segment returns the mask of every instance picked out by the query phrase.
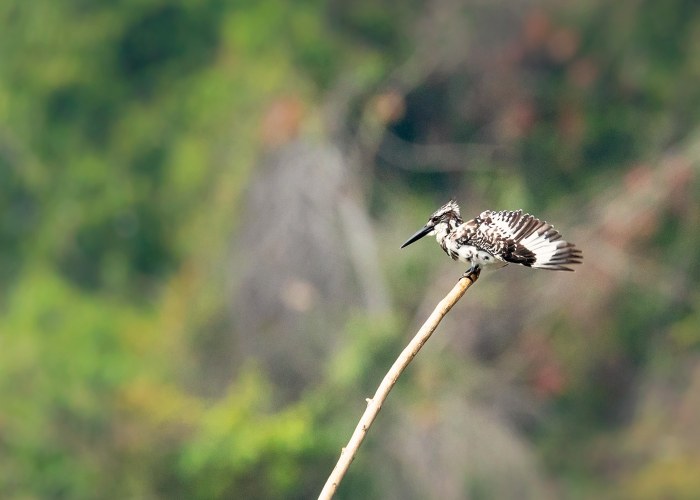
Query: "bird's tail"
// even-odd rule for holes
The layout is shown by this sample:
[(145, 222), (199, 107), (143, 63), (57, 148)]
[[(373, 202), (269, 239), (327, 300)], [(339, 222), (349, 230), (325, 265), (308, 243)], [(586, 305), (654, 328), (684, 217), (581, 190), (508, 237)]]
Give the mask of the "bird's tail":
[(557, 231), (549, 224), (533, 217), (528, 226), (533, 228), (523, 233), (518, 243), (534, 254), (535, 260), (530, 267), (552, 270), (557, 270), (574, 271), (567, 265), (576, 264), (582, 263), (582, 253), (580, 249), (576, 248), (574, 244), (563, 240), (561, 234)]

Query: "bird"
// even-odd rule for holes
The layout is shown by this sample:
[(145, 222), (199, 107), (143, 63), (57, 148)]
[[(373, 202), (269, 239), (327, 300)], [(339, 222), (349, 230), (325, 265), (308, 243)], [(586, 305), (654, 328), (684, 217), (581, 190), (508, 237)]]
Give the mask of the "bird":
[(456, 200), (452, 199), (431, 215), (426, 225), (410, 237), (401, 247), (402, 249), (428, 235), (434, 235), (438, 243), (448, 256), (454, 260), (469, 263), (470, 267), (463, 275), (479, 274), (482, 269), (498, 269), (511, 263), (533, 268), (560, 271), (573, 271), (570, 265), (582, 263), (582, 252), (575, 245), (564, 240), (559, 232), (550, 224), (520, 210), (514, 211), (483, 211), (479, 216), (464, 222), (460, 214), (460, 209)]

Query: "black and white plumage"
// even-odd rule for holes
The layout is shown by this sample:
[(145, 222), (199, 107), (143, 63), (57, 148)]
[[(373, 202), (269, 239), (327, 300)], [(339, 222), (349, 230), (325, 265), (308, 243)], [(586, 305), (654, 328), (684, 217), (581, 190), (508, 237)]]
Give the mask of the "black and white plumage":
[(564, 240), (560, 234), (549, 224), (521, 211), (484, 211), (478, 217), (464, 222), (461, 217), (459, 207), (453, 199), (431, 215), (426, 225), (403, 244), (401, 249), (427, 235), (435, 235), (437, 242), (452, 259), (471, 264), (469, 271), (477, 271), (483, 268), (497, 268), (512, 263), (540, 269), (572, 271), (569, 265), (582, 263), (582, 253), (575, 245)]

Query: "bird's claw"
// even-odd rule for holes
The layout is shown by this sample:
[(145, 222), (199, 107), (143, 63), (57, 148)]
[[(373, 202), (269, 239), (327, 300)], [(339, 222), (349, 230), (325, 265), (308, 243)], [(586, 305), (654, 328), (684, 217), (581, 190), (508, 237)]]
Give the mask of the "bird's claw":
[(472, 265), (468, 270), (463, 273), (462, 277), (464, 278), (468, 278), (472, 281), (476, 281), (470, 277), (473, 275), (476, 278), (478, 278), (480, 274), (481, 270), (479, 266)]

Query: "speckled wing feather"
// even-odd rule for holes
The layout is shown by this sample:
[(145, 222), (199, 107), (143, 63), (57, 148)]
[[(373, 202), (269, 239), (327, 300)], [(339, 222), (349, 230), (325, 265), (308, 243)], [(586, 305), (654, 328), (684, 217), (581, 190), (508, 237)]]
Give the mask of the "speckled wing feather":
[(572, 270), (567, 265), (581, 262), (582, 254), (574, 245), (563, 240), (560, 234), (549, 224), (519, 210), (517, 211), (484, 211), (474, 221), (475, 232), (470, 237), (471, 244), (483, 249), (506, 262), (516, 263), (532, 267), (553, 270)]

